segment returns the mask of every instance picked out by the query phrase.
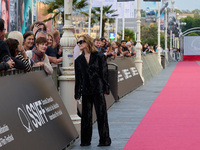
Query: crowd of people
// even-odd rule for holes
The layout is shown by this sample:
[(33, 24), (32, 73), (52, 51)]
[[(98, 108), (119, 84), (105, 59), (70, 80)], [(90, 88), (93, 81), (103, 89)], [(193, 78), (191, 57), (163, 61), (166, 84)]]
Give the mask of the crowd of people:
[(128, 42), (124, 40), (122, 40), (120, 44), (120, 42), (114, 42), (114, 41), (110, 43), (109, 42), (108, 38), (106, 38), (102, 37), (102, 38), (99, 39), (99, 38), (94, 39), (94, 44), (97, 50), (102, 53), (107, 56), (107, 58), (111, 57), (115, 59), (118, 56), (125, 57), (129, 57), (134, 56), (136, 55), (136, 51), (135, 49), (136, 41), (135, 43), (128, 41), (130, 42)]
[[(55, 30), (54, 29), (51, 33), (47, 33), (47, 27), (43, 22), (39, 21), (34, 22), (30, 27), (30, 31), (26, 32), (22, 35), (22, 33), (18, 31), (13, 31), (8, 34), (8, 38), (5, 40), (5, 27), (4, 29), (5, 21), (0, 18), (0, 61), (1, 59), (0, 67), (0, 71), (15, 68), (24, 70), (25, 72), (29, 72), (33, 65), (38, 65), (44, 68), (45, 72), (49, 75), (53, 74), (53, 70), (50, 64), (53, 63), (57, 63), (62, 62), (62, 48), (60, 45), (60, 35), (59, 31)], [(137, 43), (129, 42), (122, 40), (120, 44), (120, 42), (113, 42), (109, 43), (109, 39), (103, 37), (99, 39), (99, 38), (94, 39), (94, 44), (97, 51), (103, 53), (107, 58), (111, 58), (115, 59), (117, 56), (126, 57), (131, 57), (136, 55), (135, 44)]]
[[(25, 70), (25, 72), (29, 72), (33, 65), (38, 65), (42, 66), (48, 75), (50, 75), (54, 72), (50, 64), (53, 63), (58, 63), (62, 62), (62, 48), (60, 45), (60, 35), (59, 31), (55, 30), (47, 34), (47, 27), (43, 22), (39, 21), (34, 22), (30, 27), (30, 31), (26, 32), (22, 35), (22, 33), (18, 31), (13, 31), (8, 34), (8, 38), (5, 40), (5, 27), (4, 29), (5, 21), (0, 18), (0, 61), (1, 59), (0, 67), (0, 71), (9, 69), (13, 68)], [(122, 57), (132, 57), (136, 55), (136, 50), (135, 48), (136, 42), (122, 40), (121, 42), (116, 42), (114, 41), (110, 43), (108, 38), (104, 37), (100, 38), (93, 39), (93, 43), (97, 51), (102, 53), (108, 58), (115, 59), (117, 56)], [(144, 44), (142, 48), (142, 54), (153, 53), (157, 53), (157, 45), (152, 46), (148, 46), (148, 44)]]
[(30, 28), (30, 31), (26, 32), (22, 35), (22, 33), (18, 31), (13, 31), (8, 34), (8, 38), (6, 40), (5, 37), (5, 30), (4, 26), (5, 24), (4, 20), (0, 18), (0, 63), (0, 71), (14, 68), (23, 70), (28, 73), (31, 69), (33, 65), (38, 65), (42, 67), (44, 67), (45, 72), (50, 76), (53, 72), (53, 67), (52, 69), (51, 63), (57, 63), (62, 62), (62, 48), (60, 45), (60, 33), (56, 30), (55, 30), (50, 33), (46, 33), (47, 29), (46, 25), (42, 22), (38, 21), (34, 22)]

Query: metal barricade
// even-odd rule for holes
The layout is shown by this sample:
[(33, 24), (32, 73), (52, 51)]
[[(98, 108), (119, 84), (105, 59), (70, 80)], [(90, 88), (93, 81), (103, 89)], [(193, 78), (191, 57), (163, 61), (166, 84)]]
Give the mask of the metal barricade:
[[(118, 66), (114, 63), (109, 62), (108, 65), (109, 66), (108, 73), (108, 81), (110, 85), (110, 90), (115, 100), (115, 101), (119, 100), (118, 93)], [(113, 67), (114, 65), (114, 69), (110, 69), (112, 65)]]

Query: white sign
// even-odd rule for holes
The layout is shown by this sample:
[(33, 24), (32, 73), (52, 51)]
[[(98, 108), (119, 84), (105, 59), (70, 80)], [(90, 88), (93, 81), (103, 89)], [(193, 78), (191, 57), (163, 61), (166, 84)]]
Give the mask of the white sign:
[(200, 37), (198, 36), (185, 36), (184, 39), (184, 55), (200, 55)]
[(118, 2), (118, 18), (123, 18), (124, 8), (124, 3), (125, 5), (125, 15), (124, 13), (125, 18), (134, 18), (134, 14), (135, 2), (133, 1), (130, 1), (126, 2)]

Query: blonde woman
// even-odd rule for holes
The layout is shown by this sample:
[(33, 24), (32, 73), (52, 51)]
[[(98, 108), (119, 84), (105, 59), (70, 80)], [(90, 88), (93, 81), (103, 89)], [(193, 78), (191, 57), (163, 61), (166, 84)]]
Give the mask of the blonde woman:
[(48, 46), (53, 48), (54, 46), (53, 47), (54, 42), (54, 38), (52, 34), (50, 33), (48, 33), (48, 40), (47, 38), (48, 42)]
[(82, 53), (75, 61), (75, 99), (78, 100), (82, 97), (82, 107), (81, 130), (81, 146), (88, 146), (91, 144), (92, 130), (92, 108), (94, 103), (97, 116), (98, 128), (100, 137), (98, 146), (110, 146), (111, 140), (109, 134), (109, 129), (108, 124), (106, 104), (104, 95), (109, 94), (108, 73), (108, 69), (105, 55), (101, 53), (97, 52), (97, 50), (94, 45), (92, 38), (88, 35), (81, 35), (78, 40), (77, 44), (82, 52)]
[(149, 53), (156, 53), (153, 48), (153, 46), (150, 46), (149, 49)]

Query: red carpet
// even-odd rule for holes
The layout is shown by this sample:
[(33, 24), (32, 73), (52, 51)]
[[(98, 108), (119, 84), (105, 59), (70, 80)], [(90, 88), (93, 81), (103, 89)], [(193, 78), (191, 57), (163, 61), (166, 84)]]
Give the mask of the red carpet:
[(161, 92), (155, 100), (150, 108), (137, 128), (125, 146), (123, 150), (200, 150), (200, 66), (195, 62), (185, 62), (179, 62), (176, 67), (169, 79), (167, 83)]

